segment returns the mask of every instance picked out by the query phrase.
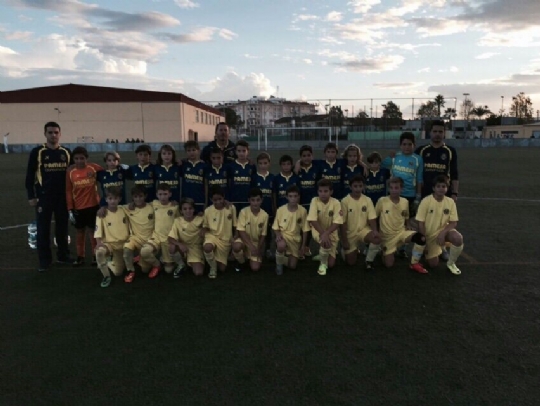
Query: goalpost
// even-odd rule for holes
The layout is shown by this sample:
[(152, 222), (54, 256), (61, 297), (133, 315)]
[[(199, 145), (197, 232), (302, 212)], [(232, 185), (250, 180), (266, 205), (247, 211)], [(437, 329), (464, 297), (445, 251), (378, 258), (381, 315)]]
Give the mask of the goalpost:
[(268, 150), (268, 142), (271, 141), (281, 142), (302, 141), (309, 143), (309, 141), (315, 141), (328, 140), (328, 142), (333, 142), (338, 143), (338, 139), (337, 130), (335, 135), (332, 127), (287, 127), (283, 128), (277, 127), (265, 127), (263, 132), (259, 131), (258, 134), (258, 149), (261, 150), (261, 144), (264, 144), (264, 150)]

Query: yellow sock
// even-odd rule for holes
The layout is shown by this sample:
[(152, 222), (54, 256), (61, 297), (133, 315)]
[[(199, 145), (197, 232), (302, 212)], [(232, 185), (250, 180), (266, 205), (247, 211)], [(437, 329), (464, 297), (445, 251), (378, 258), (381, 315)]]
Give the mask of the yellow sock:
[(217, 261), (216, 263), (214, 252), (206, 253), (208, 252), (204, 251), (204, 255), (207, 262), (212, 270), (217, 270)]
[(462, 245), (458, 247), (453, 245), (450, 246), (449, 255), (447, 263), (450, 264), (455, 264), (455, 263), (463, 250), (464, 246), (464, 244), (462, 244)]
[(134, 271), (134, 267), (133, 260), (134, 255), (133, 251), (127, 248), (123, 248), (123, 255), (124, 261), (127, 271), (132, 272)]
[(330, 250), (326, 249), (325, 249), (321, 247), (319, 251), (320, 262), (322, 266), (323, 265), (328, 266), (328, 260), (330, 252)]
[(378, 245), (371, 243), (370, 245), (369, 243), (368, 253), (367, 251), (366, 260), (368, 262), (373, 262), (376, 256), (379, 251), (380, 245)]
[(281, 253), (278, 251), (276, 251), (276, 264), (279, 265), (286, 265), (287, 263), (287, 256), (284, 254), (286, 253)]
[(159, 261), (156, 257), (154, 253), (154, 249), (152, 245), (149, 244), (145, 245), (141, 248), (141, 257), (144, 261), (153, 266), (160, 266), (160, 262)]
[(107, 265), (107, 249), (103, 247), (100, 247), (100, 248), (96, 250), (96, 262), (98, 263), (98, 267), (104, 277), (111, 277), (109, 269)]
[(411, 263), (411, 264), (415, 264), (419, 262), (423, 254), (424, 250), (425, 247), (417, 244), (414, 244), (412, 252)]

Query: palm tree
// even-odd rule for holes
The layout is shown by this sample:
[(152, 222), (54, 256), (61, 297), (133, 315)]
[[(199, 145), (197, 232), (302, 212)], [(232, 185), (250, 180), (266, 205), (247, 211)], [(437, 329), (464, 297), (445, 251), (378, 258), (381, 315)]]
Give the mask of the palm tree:
[(492, 113), (487, 105), (483, 106), (479, 105), (480, 106), (477, 106), (471, 110), (471, 114), (475, 115), (476, 116), (480, 119), (482, 119), (483, 116), (487, 115), (492, 114)]
[(441, 117), (441, 108), (444, 107), (445, 103), (445, 100), (443, 95), (439, 94), (435, 97), (434, 101), (437, 107), (438, 117)]

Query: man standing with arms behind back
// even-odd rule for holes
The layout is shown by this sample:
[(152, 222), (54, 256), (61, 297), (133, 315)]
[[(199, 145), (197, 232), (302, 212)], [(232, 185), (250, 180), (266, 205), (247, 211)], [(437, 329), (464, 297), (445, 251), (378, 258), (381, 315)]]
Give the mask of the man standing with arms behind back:
[(201, 160), (211, 165), (210, 157), (211, 151), (216, 148), (222, 149), (224, 157), (223, 165), (234, 162), (237, 158), (236, 153), (236, 146), (234, 142), (230, 141), (230, 133), (228, 124), (221, 122), (216, 125), (215, 132), (215, 139), (203, 148), (201, 155)]
[[(445, 144), (445, 123), (441, 120), (436, 120), (431, 123), (430, 130), (430, 144), (423, 146), (417, 148), (415, 152), (423, 158), (423, 175), (424, 181), (422, 191), (422, 198), (429, 196), (432, 192), (433, 181), (440, 175), (447, 175), (450, 179), (450, 186), (447, 192), (447, 196), (450, 197), (457, 203), (458, 192), (459, 188), (458, 167), (458, 163), (457, 154), (455, 148)], [(448, 255), (447, 251), (443, 249), (443, 253), (441, 255), (441, 259), (448, 260)]]
[(30, 154), (26, 176), (26, 186), (29, 204), (36, 209), (37, 229), (37, 248), (39, 260), (39, 266), (38, 271), (44, 272), (52, 265), (52, 257), (50, 237), (50, 230), (53, 213), (55, 220), (55, 236), (58, 247), (57, 256), (57, 262), (70, 264), (74, 261), (69, 257), (68, 236), (68, 214), (66, 198), (66, 172), (68, 167), (72, 162), (71, 150), (60, 146), (61, 130), (59, 125), (55, 122), (47, 122), (44, 127), (44, 132), (46, 143), (33, 149)]

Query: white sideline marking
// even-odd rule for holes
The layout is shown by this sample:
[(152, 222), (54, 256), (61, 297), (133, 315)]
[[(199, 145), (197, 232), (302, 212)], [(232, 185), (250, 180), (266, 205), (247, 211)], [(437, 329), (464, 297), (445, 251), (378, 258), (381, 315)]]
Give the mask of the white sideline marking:
[(10, 229), (14, 229), (23, 227), (27, 227), (30, 223), (26, 224), (24, 224), (16, 225), (12, 226), (0, 227), (0, 231), (2, 231)]
[(491, 198), (485, 197), (487, 198), (481, 197), (458, 197), (458, 203), (460, 199), (461, 200), (475, 200), (496, 201), (501, 201), (518, 202), (539, 203), (540, 203), (540, 200), (526, 199), (522, 199), (502, 198)]

